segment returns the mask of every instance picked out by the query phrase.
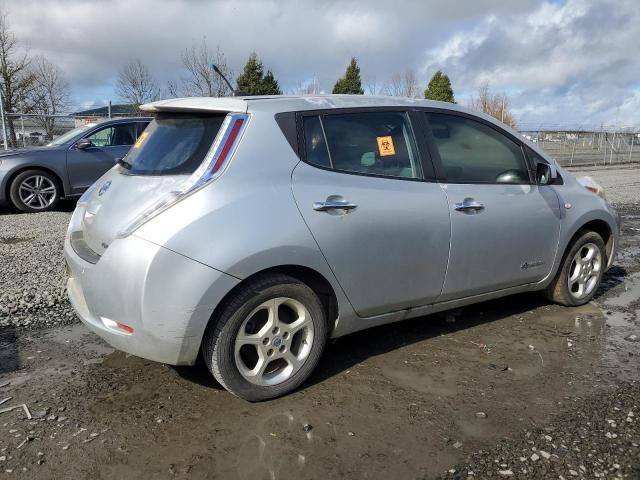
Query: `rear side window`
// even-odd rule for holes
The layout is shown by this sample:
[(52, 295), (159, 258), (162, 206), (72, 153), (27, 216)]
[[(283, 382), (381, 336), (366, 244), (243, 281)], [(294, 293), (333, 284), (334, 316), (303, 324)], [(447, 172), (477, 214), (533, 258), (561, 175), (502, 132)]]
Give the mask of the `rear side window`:
[(304, 130), (306, 160), (310, 163), (342, 171), (392, 177), (409, 178), (421, 178), (420, 165), (407, 116), (404, 112), (359, 112), (357, 113), (333, 114), (305, 117), (303, 122)]
[(447, 182), (458, 183), (495, 183), (526, 184), (531, 183), (521, 147), (505, 135), (490, 127), (480, 122), (460, 116), (436, 113), (427, 113), (428, 119), (433, 134), (435, 145), (438, 151), (445, 173)]
[(204, 159), (212, 144), (225, 118), (226, 114), (212, 115), (182, 114), (159, 114), (140, 135), (137, 141), (126, 157), (126, 161), (131, 165), (128, 173), (143, 175), (167, 175), (190, 174), (194, 172)]
[(305, 146), (306, 160), (312, 164), (323, 167), (330, 168), (331, 164), (320, 119), (317, 115), (310, 117), (304, 117), (303, 123)]

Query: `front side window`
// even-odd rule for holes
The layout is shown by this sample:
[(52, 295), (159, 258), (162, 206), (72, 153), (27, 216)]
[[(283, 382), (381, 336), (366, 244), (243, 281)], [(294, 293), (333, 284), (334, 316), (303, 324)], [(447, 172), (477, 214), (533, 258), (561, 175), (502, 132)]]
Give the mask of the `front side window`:
[(432, 131), (434, 141), (440, 157), (445, 173), (446, 181), (453, 183), (486, 183), (529, 184), (530, 180), (522, 150), (518, 144), (496, 130), (480, 122), (463, 117), (454, 115), (437, 113), (427, 113), (428, 120)]
[[(349, 172), (404, 178), (420, 178), (421, 173), (419, 161), (406, 114), (402, 112), (362, 112), (356, 113), (322, 115), (314, 120), (309, 121), (309, 135), (305, 123), (305, 147), (308, 161), (319, 165), (328, 162), (333, 169)], [(328, 145), (328, 156), (323, 148), (325, 138)], [(313, 143), (317, 140), (321, 145), (314, 149)]]
[(95, 147), (124, 146), (133, 145), (137, 139), (136, 124), (134, 123), (124, 123), (120, 124), (114, 125), (101, 129), (86, 137), (86, 139), (90, 140)]

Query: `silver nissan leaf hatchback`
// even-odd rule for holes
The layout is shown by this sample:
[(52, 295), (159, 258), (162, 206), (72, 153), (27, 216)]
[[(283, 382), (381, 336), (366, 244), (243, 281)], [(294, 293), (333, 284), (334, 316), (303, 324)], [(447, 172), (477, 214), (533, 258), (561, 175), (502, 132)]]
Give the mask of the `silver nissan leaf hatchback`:
[(201, 353), (213, 376), (229, 391), (251, 402), (273, 398), (297, 389), (315, 369), (327, 341), (362, 329), (520, 292), (542, 290), (550, 300), (568, 306), (585, 304), (592, 298), (615, 254), (619, 231), (618, 217), (596, 185), (584, 186), (537, 147), (494, 119), (455, 105), (420, 100), (362, 96), (319, 96), (313, 97), (189, 98), (155, 102), (142, 107), (156, 116), (121, 163), (113, 167), (82, 196), (71, 220), (65, 243), (70, 299), (82, 322), (116, 348), (148, 359), (175, 365), (191, 365)]

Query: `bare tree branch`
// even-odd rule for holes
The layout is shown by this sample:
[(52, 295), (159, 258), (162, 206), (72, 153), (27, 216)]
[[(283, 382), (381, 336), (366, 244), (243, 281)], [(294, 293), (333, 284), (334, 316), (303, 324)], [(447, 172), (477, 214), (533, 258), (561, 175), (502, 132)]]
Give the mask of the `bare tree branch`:
[[(0, 88), (2, 95), (3, 106), (7, 114), (23, 111), (28, 112), (30, 108), (27, 102), (34, 83), (32, 74), (29, 69), (30, 63), (28, 52), (18, 52), (18, 42), (8, 24), (7, 13), (0, 9)], [(7, 117), (7, 124), (9, 131), (9, 137), (8, 142), (10, 146), (16, 146), (17, 142), (14, 124), (12, 117)]]
[(34, 118), (35, 122), (41, 126), (45, 131), (46, 138), (51, 141), (55, 132), (55, 119), (54, 115), (58, 114), (63, 110), (69, 106), (69, 87), (61, 71), (58, 66), (50, 62), (43, 56), (34, 57), (31, 67), (34, 82), (34, 86), (30, 96), (33, 110), (38, 116)]
[(418, 83), (414, 70), (408, 70), (402, 74), (398, 73), (394, 74), (388, 82), (387, 81), (383, 89), (385, 95), (407, 97), (417, 97), (419, 94)]
[(469, 104), (470, 108), (483, 112), (499, 120), (512, 128), (516, 128), (517, 124), (516, 119), (512, 111), (509, 97), (505, 94), (495, 94), (491, 92), (489, 85), (486, 81), (478, 88), (478, 97), (471, 97)]
[(305, 82), (297, 81), (294, 87), (290, 92), (294, 95), (317, 95), (321, 93), (320, 86), (317, 77), (314, 76), (310, 82)]
[[(169, 90), (172, 96), (201, 96), (218, 97), (231, 95), (233, 93), (229, 88), (225, 81), (211, 68), (214, 63), (218, 68), (227, 78), (231, 78), (231, 72), (228, 66), (226, 58), (219, 45), (216, 47), (215, 51), (211, 51), (208, 46), (204, 37), (199, 47), (194, 44), (182, 53), (181, 59), (188, 76), (182, 78), (180, 91), (179, 92), (176, 84), (169, 86)], [(174, 87), (173, 92), (171, 87)]]
[(137, 59), (125, 65), (119, 73), (116, 88), (117, 95), (126, 102), (137, 106), (160, 99), (160, 88), (146, 66), (139, 57)]

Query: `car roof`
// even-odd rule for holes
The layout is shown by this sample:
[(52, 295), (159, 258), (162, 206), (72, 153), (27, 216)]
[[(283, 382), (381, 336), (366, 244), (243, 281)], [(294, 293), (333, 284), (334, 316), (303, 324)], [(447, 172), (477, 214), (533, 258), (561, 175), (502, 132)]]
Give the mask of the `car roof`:
[(98, 120), (94, 122), (90, 122), (87, 124), (92, 124), (96, 126), (98, 125), (102, 125), (106, 123), (126, 123), (134, 121), (144, 121), (149, 122), (154, 119), (151, 117), (116, 117), (118, 118), (102, 119)]
[(149, 112), (209, 111), (216, 112), (253, 112), (264, 111), (273, 113), (325, 109), (342, 108), (381, 107), (422, 107), (445, 108), (452, 110), (468, 111), (466, 109), (455, 104), (412, 98), (384, 96), (354, 95), (326, 95), (296, 96), (278, 95), (274, 96), (248, 96), (226, 97), (192, 97), (163, 100), (143, 105), (139, 108), (143, 111)]

